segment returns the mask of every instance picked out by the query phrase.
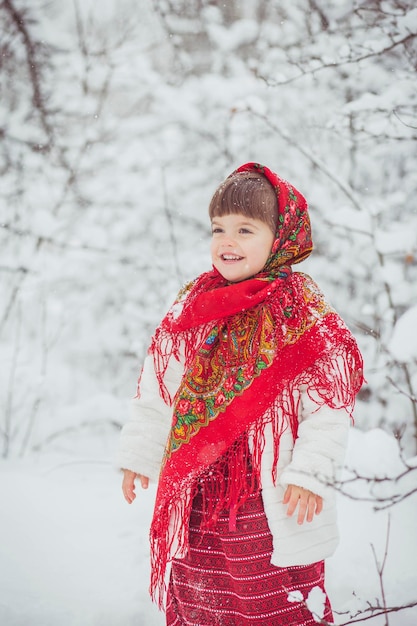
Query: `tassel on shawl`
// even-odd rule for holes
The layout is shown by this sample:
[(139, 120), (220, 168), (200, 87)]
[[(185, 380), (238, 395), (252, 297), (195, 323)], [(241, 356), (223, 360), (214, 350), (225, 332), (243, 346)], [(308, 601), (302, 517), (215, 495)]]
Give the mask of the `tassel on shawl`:
[[(297, 437), (300, 388), (304, 386), (314, 399), (335, 408), (345, 407), (352, 415), (355, 397), (363, 381), (362, 359), (356, 344), (350, 333), (309, 276), (292, 272), (292, 265), (306, 258), (312, 251), (311, 227), (305, 198), (299, 191), (260, 163), (246, 163), (233, 173), (256, 172), (270, 182), (276, 194), (278, 213), (274, 243), (264, 268), (253, 277), (230, 285), (217, 270), (203, 274), (184, 288), (157, 330), (150, 348), (162, 397), (173, 409), (173, 421), (162, 466), (151, 531), (152, 565), (151, 593), (162, 603), (167, 565), (173, 558), (185, 555), (188, 548), (188, 528), (193, 499), (203, 479), (208, 486), (202, 530), (214, 524), (219, 511), (228, 508), (232, 527), (239, 507), (253, 491), (260, 488), (260, 470), (266, 423), (272, 424), (275, 452), (273, 477), (276, 481), (279, 441), (283, 431), (290, 428), (293, 438)], [(164, 381), (170, 358), (185, 362), (184, 376), (176, 397), (171, 397)], [(245, 478), (248, 462), (252, 467), (252, 478)]]
[[(274, 451), (272, 474), (274, 483), (277, 479), (278, 454), (280, 439), (285, 430), (290, 429), (293, 439), (297, 438), (299, 412), (300, 388), (305, 388), (308, 394), (315, 400), (334, 408), (344, 408), (352, 415), (355, 397), (363, 381), (362, 358), (355, 341), (337, 315), (326, 316), (326, 340), (329, 348), (311, 366), (301, 371), (294, 378), (285, 381), (285, 385), (260, 419), (255, 420), (241, 436), (213, 463), (202, 472), (195, 468), (186, 475), (180, 484), (171, 485), (172, 497), (155, 509), (150, 539), (152, 571), (150, 592), (161, 608), (166, 591), (165, 572), (172, 559), (186, 556), (188, 549), (188, 524), (191, 513), (193, 499), (199, 490), (199, 486), (204, 480), (203, 520), (201, 528), (202, 533), (214, 526), (221, 511), (229, 510), (230, 527), (234, 526), (239, 509), (251, 494), (262, 488), (261, 479), (261, 461), (265, 443), (264, 429), (266, 424), (272, 424)], [(248, 463), (252, 468), (251, 479), (247, 479)]]

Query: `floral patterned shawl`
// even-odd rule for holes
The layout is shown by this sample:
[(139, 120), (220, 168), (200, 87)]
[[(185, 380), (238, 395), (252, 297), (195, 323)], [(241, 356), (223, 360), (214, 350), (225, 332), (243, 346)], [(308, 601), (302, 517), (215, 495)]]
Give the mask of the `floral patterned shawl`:
[[(272, 251), (262, 271), (253, 277), (238, 283), (228, 283), (215, 269), (203, 274), (183, 289), (155, 333), (151, 348), (162, 397), (172, 406), (173, 418), (162, 465), (150, 535), (152, 552), (151, 594), (162, 602), (166, 567), (172, 558), (186, 554), (188, 543), (188, 525), (192, 501), (202, 478), (210, 484), (213, 496), (207, 503), (204, 526), (208, 529), (221, 509), (230, 510), (230, 526), (234, 525), (238, 508), (252, 492), (260, 487), (260, 463), (264, 442), (264, 425), (272, 423), (275, 443), (274, 480), (281, 433), (288, 427), (297, 437), (298, 415), (294, 391), (304, 384), (331, 407), (353, 409), (355, 397), (363, 382), (362, 359), (354, 338), (338, 315), (327, 303), (317, 286), (308, 275), (292, 271), (292, 265), (305, 259), (312, 251), (311, 231), (306, 200), (297, 190), (266, 167), (256, 163), (247, 163), (234, 172), (256, 171), (265, 176), (276, 192), (278, 201), (278, 223)], [(170, 358), (179, 358), (185, 351), (185, 373), (175, 398), (171, 398), (163, 380)], [(245, 479), (249, 458), (253, 468), (250, 484)], [(252, 451), (249, 455), (249, 438)]]

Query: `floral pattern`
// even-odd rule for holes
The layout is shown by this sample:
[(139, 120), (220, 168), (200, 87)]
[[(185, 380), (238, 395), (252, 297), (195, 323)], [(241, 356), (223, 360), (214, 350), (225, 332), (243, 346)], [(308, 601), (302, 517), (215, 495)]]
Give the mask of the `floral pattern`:
[(261, 372), (271, 364), (275, 354), (276, 341), (272, 316), (266, 312), (264, 324), (259, 326), (256, 315), (250, 315), (246, 312), (244, 325), (240, 319), (230, 327), (226, 326), (219, 330), (217, 326), (211, 331), (197, 355), (189, 372), (185, 375), (174, 406), (172, 428), (166, 451), (168, 457), (184, 443), (188, 443), (199, 430), (217, 417), (220, 412), (224, 411), (237, 395), (241, 395)]
[[(235, 317), (232, 322), (220, 329), (216, 325), (210, 332), (197, 354), (192, 365), (186, 373), (174, 403), (172, 427), (165, 454), (166, 459), (184, 443), (189, 443), (190, 439), (217, 417), (219, 413), (225, 410), (235, 397), (241, 395), (262, 372), (271, 365), (278, 347), (294, 343), (322, 316), (332, 311), (331, 307), (325, 303), (320, 292), (314, 282), (306, 275), (298, 273), (293, 275), (290, 280), (296, 287), (302, 285), (302, 306), (299, 298), (295, 297), (293, 289), (285, 289), (280, 298), (284, 323), (279, 334), (272, 313), (268, 307), (261, 309), (262, 323), (259, 323), (259, 310), (247, 311)], [(294, 304), (303, 311), (307, 309), (315, 313), (308, 316), (297, 316), (294, 312)]]
[[(167, 564), (178, 554), (186, 554), (189, 543), (189, 527), (193, 498), (204, 475), (210, 476), (211, 501), (216, 509), (208, 508), (205, 513), (207, 525), (217, 511), (230, 510), (229, 523), (233, 521), (237, 510), (257, 488), (257, 480), (260, 476), (265, 422), (273, 424), (274, 445), (278, 451), (281, 428), (289, 427), (296, 438), (299, 416), (293, 403), (287, 402), (296, 386), (303, 384), (318, 391), (320, 398), (330, 406), (352, 409), (355, 396), (363, 381), (361, 355), (352, 337), (337, 315), (327, 315), (331, 310), (313, 281), (306, 275), (292, 271), (291, 265), (308, 256), (312, 249), (310, 225), (306, 201), (298, 191), (267, 168), (249, 162), (236, 171), (261, 171), (276, 190), (280, 217), (271, 254), (262, 272), (244, 281), (230, 284), (215, 270), (201, 275), (188, 286), (157, 329), (151, 347), (161, 396), (173, 409), (172, 425), (162, 465), (150, 534), (152, 559), (151, 594), (162, 599)], [(163, 380), (171, 359), (178, 358), (184, 353), (186, 370), (176, 396), (173, 400)], [(253, 454), (249, 454), (248, 432), (253, 436)], [(246, 473), (250, 456), (253, 471)], [(278, 402), (282, 413), (276, 411)]]
[[(191, 365), (186, 372), (173, 404), (173, 415), (172, 426), (165, 453), (165, 462), (177, 450), (211, 422), (230, 405), (234, 398), (242, 394), (261, 373), (270, 366), (279, 349), (286, 345), (295, 343), (302, 335), (325, 312), (320, 309), (324, 300), (309, 277), (301, 274), (293, 274), (291, 265), (300, 262), (312, 252), (311, 230), (306, 201), (302, 194), (268, 168), (258, 163), (247, 163), (233, 172), (257, 171), (266, 177), (275, 190), (278, 203), (278, 221), (273, 247), (263, 270), (255, 277), (256, 281), (271, 283), (270, 295), (261, 306), (245, 310), (222, 321), (223, 326), (214, 325), (205, 337), (200, 341)], [(194, 306), (195, 294), (201, 288), (194, 281), (183, 289), (168, 316), (173, 320), (187, 318), (189, 310)], [(211, 289), (221, 286), (214, 282)], [(315, 310), (314, 316), (305, 312)], [(184, 309), (178, 303), (184, 303)]]
[(286, 181), (280, 178), (268, 168), (258, 163), (248, 163), (237, 169), (238, 172), (249, 171), (258, 171), (266, 177), (274, 188), (278, 202), (278, 221), (276, 235), (271, 256), (265, 269), (277, 269), (280, 265), (298, 263), (305, 259), (311, 252), (313, 247), (311, 233), (311, 228), (306, 201), (302, 194)]

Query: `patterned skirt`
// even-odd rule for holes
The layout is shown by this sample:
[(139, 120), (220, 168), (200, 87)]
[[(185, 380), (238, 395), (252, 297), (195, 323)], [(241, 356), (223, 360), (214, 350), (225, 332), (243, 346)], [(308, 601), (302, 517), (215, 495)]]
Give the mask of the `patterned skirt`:
[[(310, 592), (320, 599), (318, 605), (325, 609), (319, 616), (329, 622), (333, 622), (330, 604), (324, 588), (324, 561), (309, 565), (281, 568), (271, 565), (272, 538), (264, 511), (262, 497), (259, 492), (252, 495), (238, 511), (236, 531), (229, 531), (229, 515), (226, 511), (219, 518), (215, 528), (201, 533), (200, 526), (202, 511), (202, 497), (199, 493), (194, 500), (190, 524), (190, 549), (187, 558), (174, 560), (167, 599), (166, 626), (312, 626), (317, 624), (305, 603)], [(296, 592), (292, 597), (292, 602), (287, 598), (291, 592)]]

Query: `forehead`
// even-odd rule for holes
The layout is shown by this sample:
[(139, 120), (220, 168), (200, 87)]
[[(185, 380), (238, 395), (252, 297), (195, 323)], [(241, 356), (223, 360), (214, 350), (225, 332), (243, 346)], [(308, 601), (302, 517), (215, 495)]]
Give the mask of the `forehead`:
[(262, 224), (262, 221), (260, 220), (241, 213), (232, 213), (230, 214), (213, 216), (211, 220), (213, 224), (215, 222), (246, 223), (258, 223)]
[(250, 226), (258, 230), (261, 230), (265, 228), (269, 230), (269, 226), (266, 223), (259, 219), (250, 217), (246, 215), (239, 213), (234, 213), (221, 216), (214, 216), (211, 221), (212, 224), (227, 227), (233, 227)]

